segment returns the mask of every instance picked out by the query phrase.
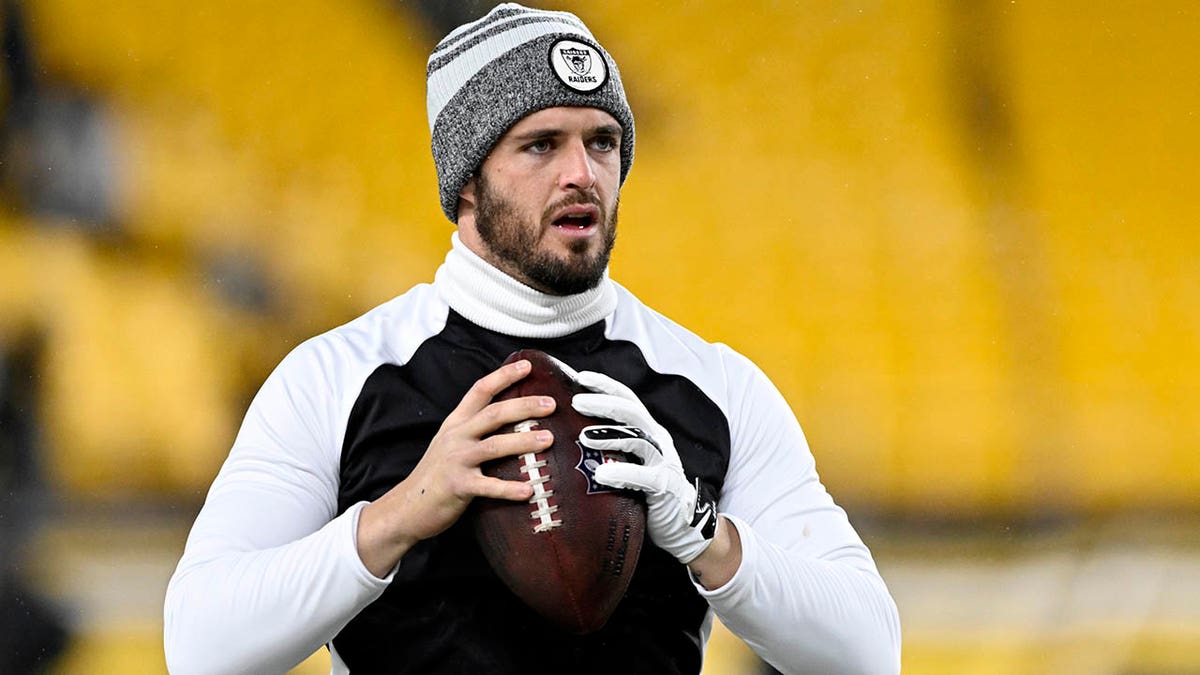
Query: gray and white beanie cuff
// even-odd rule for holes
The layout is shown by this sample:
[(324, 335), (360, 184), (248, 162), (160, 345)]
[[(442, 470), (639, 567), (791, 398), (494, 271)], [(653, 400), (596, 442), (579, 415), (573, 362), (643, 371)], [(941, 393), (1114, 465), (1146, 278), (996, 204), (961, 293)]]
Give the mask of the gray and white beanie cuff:
[(457, 222), (457, 206), (461, 190), (501, 136), (520, 119), (539, 110), (560, 106), (594, 107), (608, 112), (621, 124), (621, 179), (623, 183), (632, 163), (634, 147), (634, 121), (615, 62), (578, 18), (569, 13), (536, 10), (505, 2), (482, 18), (455, 29), (440, 42), (429, 58), (427, 73), (427, 106), (442, 209), (451, 221)]

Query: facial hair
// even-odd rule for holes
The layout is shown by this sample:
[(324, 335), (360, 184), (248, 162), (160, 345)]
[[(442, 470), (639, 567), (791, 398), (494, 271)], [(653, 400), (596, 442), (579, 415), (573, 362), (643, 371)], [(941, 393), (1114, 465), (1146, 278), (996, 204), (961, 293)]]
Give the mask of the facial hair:
[[(493, 264), (518, 280), (544, 292), (554, 295), (572, 295), (595, 288), (603, 278), (615, 241), (619, 200), (615, 202), (610, 215), (596, 196), (580, 192), (553, 204), (544, 211), (536, 225), (526, 222), (513, 203), (492, 189), (482, 174), (476, 180), (476, 228), (483, 243), (491, 254)], [(549, 229), (552, 213), (572, 204), (592, 204), (599, 207), (603, 241), (596, 253), (588, 254), (589, 245), (586, 240), (573, 240), (565, 258), (538, 247), (543, 233)]]

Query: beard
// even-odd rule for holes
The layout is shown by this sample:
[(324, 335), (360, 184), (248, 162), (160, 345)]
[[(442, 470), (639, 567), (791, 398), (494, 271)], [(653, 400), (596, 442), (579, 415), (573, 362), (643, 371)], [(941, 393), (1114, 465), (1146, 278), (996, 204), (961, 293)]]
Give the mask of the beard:
[[(619, 200), (615, 203), (611, 214), (607, 213), (597, 197), (581, 193), (566, 198), (550, 206), (543, 212), (536, 228), (526, 221), (512, 203), (492, 190), (482, 173), (477, 178), (476, 228), (482, 241), (492, 255), (492, 263), (517, 280), (552, 295), (571, 295), (594, 289), (603, 278), (615, 241)], [(565, 258), (538, 247), (541, 236), (551, 225), (549, 220), (555, 211), (574, 204), (593, 204), (600, 208), (601, 247), (589, 254), (589, 241), (577, 239), (571, 243)]]

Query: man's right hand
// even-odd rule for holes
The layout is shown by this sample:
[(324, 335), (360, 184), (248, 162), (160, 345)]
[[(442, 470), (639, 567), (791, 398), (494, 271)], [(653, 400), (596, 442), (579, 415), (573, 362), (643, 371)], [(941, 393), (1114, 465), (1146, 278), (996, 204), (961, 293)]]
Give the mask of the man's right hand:
[(420, 461), (408, 477), (361, 511), (357, 533), (358, 552), (366, 568), (380, 578), (384, 578), (415, 543), (443, 532), (459, 519), (473, 498), (480, 497), (524, 501), (532, 497), (532, 488), (525, 482), (503, 480), (483, 475), (480, 467), (486, 461), (546, 449), (554, 441), (549, 431), (488, 435), (507, 425), (553, 413), (555, 403), (552, 397), (530, 396), (494, 402), (494, 396), (530, 373), (530, 362), (522, 360), (504, 366), (476, 381), (457, 406), (446, 418)]

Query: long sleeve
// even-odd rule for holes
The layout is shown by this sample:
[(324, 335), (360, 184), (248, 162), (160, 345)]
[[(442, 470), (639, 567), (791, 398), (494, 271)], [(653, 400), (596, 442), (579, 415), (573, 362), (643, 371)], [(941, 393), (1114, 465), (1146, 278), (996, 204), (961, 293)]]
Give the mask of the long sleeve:
[(742, 562), (733, 579), (714, 591), (700, 589), (721, 621), (762, 657), (783, 672), (894, 673), (900, 669), (900, 627), (897, 609), (865, 545), (818, 479), (813, 458), (797, 420), (780, 393), (757, 367), (731, 350), (725, 354), (730, 387), (732, 452), (730, 467), (720, 499), (720, 509), (736, 525), (742, 544)]
[(348, 370), (324, 341), (306, 342), (284, 360), (263, 386), (250, 407), (229, 456), (216, 479), (189, 536), (185, 551), (168, 588), (164, 611), (164, 644), (168, 668), (173, 673), (283, 673), (329, 641), (348, 621), (383, 592), (389, 580), (375, 578), (362, 564), (356, 549), (356, 529), (361, 503), (336, 517), (340, 417), (345, 417), (340, 393), (361, 374)]

